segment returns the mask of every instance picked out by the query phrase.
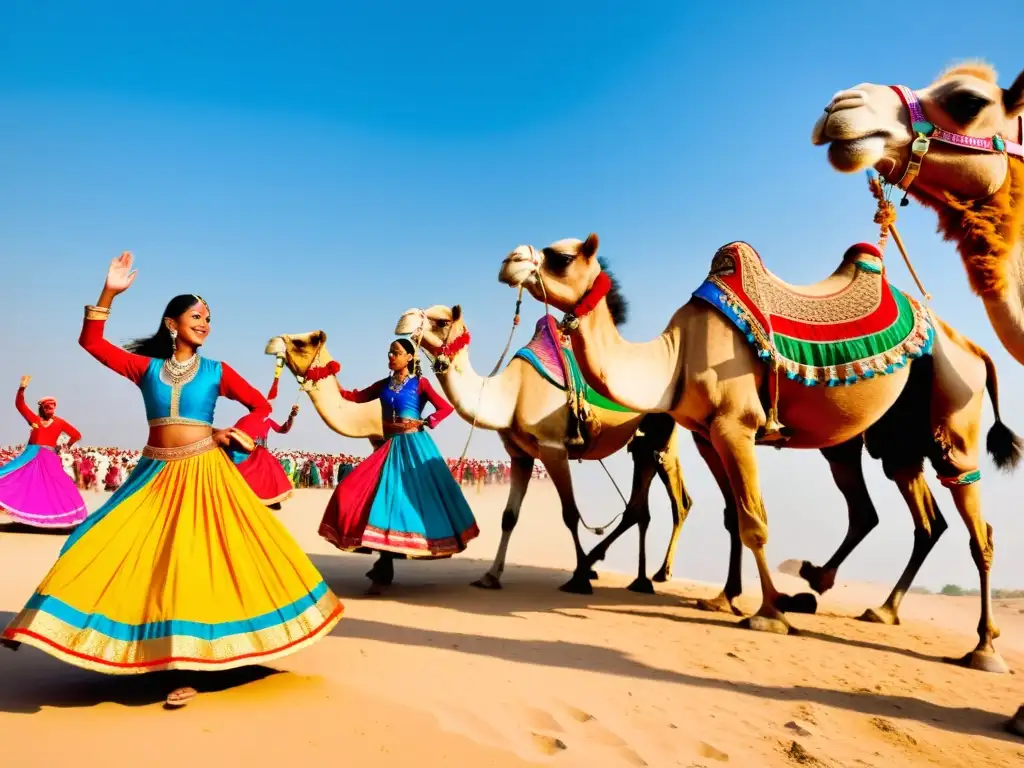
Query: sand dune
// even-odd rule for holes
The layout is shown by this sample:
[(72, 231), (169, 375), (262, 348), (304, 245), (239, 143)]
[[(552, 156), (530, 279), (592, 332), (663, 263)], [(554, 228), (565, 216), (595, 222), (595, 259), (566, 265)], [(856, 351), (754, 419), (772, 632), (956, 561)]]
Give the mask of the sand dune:
[[(147, 766), (324, 764), (341, 760), (345, 765), (592, 766), (1005, 766), (1024, 763), (1024, 742), (999, 730), (1024, 699), (1021, 676), (975, 673), (940, 661), (973, 648), (977, 599), (911, 595), (905, 602), (902, 627), (871, 626), (848, 618), (885, 598), (884, 585), (841, 583), (823, 600), (820, 615), (791, 617), (802, 634), (788, 638), (739, 630), (733, 617), (698, 612), (692, 598), (714, 596), (719, 586), (677, 580), (650, 597), (623, 590), (631, 577), (603, 572), (591, 597), (559, 593), (572, 557), (551, 485), (534, 484), (514, 538), (502, 592), (484, 592), (466, 586), (487, 568), (497, 540), (506, 487), (469, 494), (484, 532), (463, 557), (432, 563), (397, 563), (397, 584), (385, 597), (363, 597), (370, 558), (339, 554), (314, 533), (327, 493), (304, 490), (279, 513), (347, 605), (346, 616), (328, 639), (273, 666), (210, 677), (197, 701), (176, 713), (161, 709), (168, 684), (157, 675), (125, 680), (69, 668), (32, 649), (0, 650), (0, 740), (4, 765), (35, 766), (106, 763), (113, 754)], [(0, 529), (0, 621), (8, 621), (55, 558), (63, 537)], [(1024, 600), (997, 601), (1001, 651), (1012, 669), (1024, 669)], [(741, 601), (747, 611), (757, 607), (756, 581)], [(779, 574), (783, 587), (800, 582)]]

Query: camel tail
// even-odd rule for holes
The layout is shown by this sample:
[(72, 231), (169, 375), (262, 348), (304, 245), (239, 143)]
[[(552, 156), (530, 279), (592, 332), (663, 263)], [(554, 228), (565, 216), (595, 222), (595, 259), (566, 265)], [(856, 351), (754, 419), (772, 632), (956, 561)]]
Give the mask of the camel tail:
[(1016, 469), (1024, 455), (1024, 441), (1007, 426), (1001, 419), (998, 400), (998, 384), (995, 366), (990, 356), (978, 347), (977, 349), (985, 363), (987, 375), (986, 380), (986, 386), (992, 405), (995, 422), (987, 434), (986, 445), (988, 452), (999, 471), (1009, 472)]
[(1024, 441), (1017, 435), (1001, 420), (998, 397), (998, 381), (994, 362), (986, 351), (933, 314), (942, 331), (955, 343), (975, 354), (984, 361), (986, 368), (986, 386), (992, 405), (995, 422), (987, 434), (986, 448), (997, 468), (1002, 471), (1009, 472), (1017, 468), (1024, 454)]

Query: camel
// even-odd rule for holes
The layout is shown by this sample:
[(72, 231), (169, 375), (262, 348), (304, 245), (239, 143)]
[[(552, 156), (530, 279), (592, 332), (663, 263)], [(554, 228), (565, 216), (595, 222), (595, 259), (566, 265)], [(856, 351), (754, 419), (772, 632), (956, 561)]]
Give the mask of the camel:
[[(667, 413), (711, 447), (704, 454), (738, 516), (739, 539), (753, 553), (761, 582), (762, 605), (741, 624), (756, 631), (792, 632), (783, 608), (788, 600), (774, 586), (766, 556), (767, 520), (759, 486), (755, 447), (758, 443), (807, 449), (838, 448), (869, 430), (897, 405), (909, 382), (911, 363), (925, 354), (930, 365), (927, 421), (933, 445), (929, 456), (969, 529), (982, 592), (978, 647), (958, 661), (975, 669), (1007, 670), (992, 643), (999, 633), (992, 619), (989, 580), (994, 548), (991, 529), (981, 517), (978, 460), (981, 408), (986, 385), (996, 403), (994, 368), (983, 352), (885, 281), (880, 251), (863, 243), (849, 249), (834, 274), (816, 286), (790, 287), (766, 270), (755, 251), (745, 243), (729, 243), (715, 254), (708, 279), (674, 315), (662, 335), (642, 345), (624, 341), (612, 321), (609, 307), (623, 300), (597, 257), (599, 241), (593, 233), (584, 241), (566, 238), (543, 249), (520, 245), (504, 259), (498, 278), (567, 313), (564, 324), (586, 381), (602, 394), (639, 413)], [(1009, 466), (1020, 459), (1019, 440), (997, 418), (987, 440), (998, 463)], [(908, 504), (922, 504), (924, 483), (918, 466), (893, 473)], [(806, 347), (827, 356), (821, 366), (801, 359), (801, 317), (814, 317), (820, 346)], [(896, 336), (863, 335), (865, 327), (846, 316), (855, 310), (877, 324), (885, 306), (892, 316), (878, 333), (901, 329)], [(842, 341), (822, 343), (838, 314), (859, 346), (841, 348)], [(755, 299), (725, 292), (737, 280)], [(790, 338), (778, 330), (766, 337), (764, 325), (785, 329)], [(864, 353), (851, 362), (841, 354)], [(872, 344), (902, 340), (876, 349)]]
[(1024, 71), (1008, 89), (1000, 89), (996, 72), (986, 64), (966, 63), (947, 70), (932, 84), (918, 91), (865, 83), (837, 93), (814, 124), (812, 140), (815, 145), (828, 145), (828, 161), (840, 172), (854, 172), (874, 168), (886, 179), (938, 214), (940, 233), (957, 245), (972, 289), (982, 300), (993, 329), (1006, 350), (1019, 362), (1024, 364), (1024, 146)]
[(327, 367), (336, 372), (340, 370), (340, 366), (330, 354), (326, 346), (327, 336), (325, 332), (319, 331), (313, 334), (281, 335), (269, 339), (264, 353), (282, 359), (301, 387), (309, 396), (317, 412), (328, 427), (346, 438), (368, 438), (374, 449), (380, 446), (384, 441), (381, 410), (378, 403), (353, 403), (342, 398), (339, 389), (333, 382), (325, 385), (324, 380), (310, 381), (305, 378), (306, 370), (315, 365)]
[[(506, 509), (502, 519), (502, 540), (491, 569), (472, 585), (488, 589), (500, 589), (509, 539), (517, 521), (536, 458), (544, 463), (563, 503), (563, 518), (572, 532), (578, 561), (573, 577), (561, 587), (563, 591), (592, 594), (592, 564), (603, 557), (607, 545), (635, 523), (645, 532), (649, 521), (648, 490), (655, 474), (662, 476), (672, 503), (674, 529), (666, 558), (654, 581), (669, 581), (679, 532), (692, 503), (684, 486), (676, 449), (674, 423), (669, 419), (646, 419), (643, 430), (637, 429), (644, 417), (632, 414), (628, 420), (613, 413), (607, 428), (580, 458), (603, 458), (628, 444), (634, 459), (634, 479), (631, 500), (617, 529), (587, 557), (582, 550), (577, 531), (579, 516), (569, 478), (566, 439), (568, 412), (565, 395), (551, 384), (548, 402), (533, 393), (542, 390), (540, 374), (521, 360), (515, 359), (488, 389), (496, 395), (483, 400), (479, 414), (465, 387), (472, 384), (467, 350), (462, 350), (448, 374), (437, 376), (459, 414), (483, 428), (497, 430), (512, 459), (512, 481)], [(321, 403), (316, 410), (333, 429), (351, 437), (353, 416), (339, 410), (343, 402), (347, 408), (373, 409), (378, 430), (381, 418), (379, 403), (356, 406), (341, 398), (333, 376), (331, 385), (321, 386), (323, 379), (312, 385), (304, 379), (311, 365), (327, 366), (332, 359), (326, 350), (326, 335), (323, 331), (275, 337), (268, 345), (267, 354), (284, 354), (286, 365)], [(646, 573), (644, 539), (642, 535), (639, 576), (627, 589), (637, 592), (654, 592)], [(503, 393), (509, 404), (507, 414), (503, 406)], [(411, 332), (403, 329), (400, 320), (398, 334)], [(483, 381), (477, 378), (477, 394)]]

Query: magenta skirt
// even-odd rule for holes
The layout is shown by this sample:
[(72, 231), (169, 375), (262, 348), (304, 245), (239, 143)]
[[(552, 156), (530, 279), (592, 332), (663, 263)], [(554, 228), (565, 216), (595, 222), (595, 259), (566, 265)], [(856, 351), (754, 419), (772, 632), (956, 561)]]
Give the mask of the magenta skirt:
[(65, 472), (59, 458), (52, 449), (29, 444), (21, 454), (0, 468), (0, 513), (5, 514), (15, 521), (36, 527), (59, 528), (73, 527), (84, 521), (88, 513), (85, 503), (74, 482)]

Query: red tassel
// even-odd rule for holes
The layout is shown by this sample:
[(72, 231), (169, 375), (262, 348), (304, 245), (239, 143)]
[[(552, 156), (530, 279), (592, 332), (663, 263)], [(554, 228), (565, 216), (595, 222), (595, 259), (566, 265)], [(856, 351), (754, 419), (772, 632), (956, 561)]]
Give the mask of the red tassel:
[(278, 389), (279, 379), (275, 378), (271, 387), (267, 395), (267, 401), (273, 400), (277, 397), (278, 393)]

